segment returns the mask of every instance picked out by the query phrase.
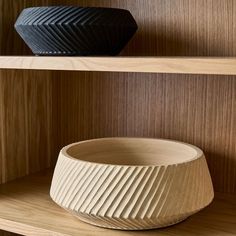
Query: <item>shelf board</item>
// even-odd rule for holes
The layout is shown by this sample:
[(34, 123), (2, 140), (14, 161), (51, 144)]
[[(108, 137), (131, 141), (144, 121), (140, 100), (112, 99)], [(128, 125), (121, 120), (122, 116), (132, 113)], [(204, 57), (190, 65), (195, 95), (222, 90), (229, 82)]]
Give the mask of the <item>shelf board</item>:
[(55, 204), (50, 198), (49, 193), (49, 189), (52, 175), (50, 170), (39, 173), (0, 186), (0, 229), (24, 235), (36, 236), (44, 236), (48, 235), (61, 236), (76, 236), (80, 235), (93, 236), (93, 235), (100, 236), (150, 236), (154, 235), (165, 236), (174, 236), (178, 235), (185, 236), (194, 235), (213, 236), (231, 236), (236, 235), (236, 195), (220, 194), (216, 194), (215, 200), (209, 207), (181, 223), (174, 226), (163, 229), (144, 231), (126, 231), (110, 230), (88, 225), (80, 221)]
[(27, 56), (0, 56), (0, 69), (21, 69), (44, 70), (57, 70), (80, 71), (94, 71), (117, 72), (133, 72), (156, 73), (204, 74), (234, 75), (236, 75), (236, 58), (231, 58), (227, 57), (223, 58), (217, 57), (213, 58), (203, 57), (202, 58), (198, 57), (49, 57)]

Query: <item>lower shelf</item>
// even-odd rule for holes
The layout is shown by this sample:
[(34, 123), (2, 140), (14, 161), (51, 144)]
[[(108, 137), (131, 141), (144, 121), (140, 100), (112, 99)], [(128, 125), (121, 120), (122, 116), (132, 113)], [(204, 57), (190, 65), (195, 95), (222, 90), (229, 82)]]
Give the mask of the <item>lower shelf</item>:
[(146, 231), (127, 231), (109, 230), (89, 225), (81, 222), (55, 204), (50, 198), (49, 193), (49, 189), (52, 175), (51, 171), (47, 171), (26, 177), (4, 185), (0, 185), (0, 229), (24, 235), (36, 236), (75, 236), (82, 235), (90, 236), (94, 235), (98, 236), (102, 235), (117, 236), (147, 236), (151, 235), (166, 236), (174, 236), (178, 235), (185, 236), (193, 235), (210, 236), (231, 236), (236, 235), (236, 195), (230, 195), (217, 193), (214, 202), (206, 209), (177, 225), (163, 229)]

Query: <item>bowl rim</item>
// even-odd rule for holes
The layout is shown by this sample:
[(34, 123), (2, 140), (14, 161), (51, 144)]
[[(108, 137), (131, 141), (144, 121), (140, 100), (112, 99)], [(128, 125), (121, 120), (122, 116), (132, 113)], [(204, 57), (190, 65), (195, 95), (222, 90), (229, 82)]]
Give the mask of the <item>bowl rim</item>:
[[(81, 162), (87, 164), (98, 165), (102, 166), (131, 167), (162, 167), (173, 166), (177, 166), (189, 163), (197, 160), (201, 158), (205, 158), (203, 151), (199, 148), (191, 144), (183, 142), (170, 139), (153, 138), (133, 137), (107, 137), (105, 138), (98, 138), (85, 140), (78, 142), (73, 143), (68, 145), (64, 147), (60, 150), (59, 156), (63, 155), (65, 157), (73, 161)], [(160, 141), (164, 141), (166, 142), (182, 144), (183, 145), (193, 149), (196, 151), (196, 155), (188, 160), (176, 163), (164, 164), (142, 165), (138, 165), (118, 164), (103, 163), (88, 161), (79, 159), (69, 155), (67, 151), (72, 147), (78, 145), (85, 143), (93, 142), (96, 141), (111, 140), (115, 140), (117, 139), (132, 139)]]
[(123, 11), (131, 13), (130, 12), (129, 10), (124, 8), (108, 7), (100, 7), (86, 6), (70, 5), (47, 5), (49, 6), (43, 5), (43, 6), (27, 7), (23, 9), (22, 8), (22, 12), (26, 10), (40, 9), (41, 7), (41, 9), (56, 8), (67, 8), (84, 9), (90, 9), (111, 10)]

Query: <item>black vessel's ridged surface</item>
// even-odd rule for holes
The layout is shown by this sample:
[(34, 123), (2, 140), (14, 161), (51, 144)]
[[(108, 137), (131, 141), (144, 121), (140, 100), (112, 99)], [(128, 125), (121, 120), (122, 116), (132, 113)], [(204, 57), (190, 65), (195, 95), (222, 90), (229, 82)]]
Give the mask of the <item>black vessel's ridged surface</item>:
[(121, 9), (105, 8), (88, 8), (64, 6), (58, 6), (56, 7), (40, 7), (28, 8), (23, 10), (15, 24), (15, 27), (17, 31), (31, 49), (35, 55), (115, 55), (119, 53), (135, 33), (137, 29), (137, 24), (129, 11)]

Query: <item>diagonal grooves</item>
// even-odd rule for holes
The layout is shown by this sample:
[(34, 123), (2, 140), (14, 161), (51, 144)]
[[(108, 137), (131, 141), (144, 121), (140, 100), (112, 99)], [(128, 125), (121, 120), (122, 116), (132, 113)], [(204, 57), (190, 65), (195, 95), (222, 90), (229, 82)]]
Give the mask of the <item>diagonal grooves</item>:
[[(78, 26), (76, 25), (76, 21), (77, 17), (79, 19), (85, 15), (86, 14), (87, 16), (87, 13), (83, 11), (82, 12), (82, 8), (81, 11), (77, 12), (81, 14), (79, 14), (72, 19), (72, 18), (67, 22), (67, 26), (70, 31), (70, 35), (67, 35), (68, 34), (67, 30), (63, 27), (63, 24), (61, 24), (61, 30), (63, 30), (63, 33), (68, 36), (70, 39), (70, 41), (73, 41), (75, 46), (76, 44), (77, 46), (78, 42), (80, 43), (82, 47), (86, 48), (87, 52), (88, 51), (90, 50), (88, 45), (87, 42), (86, 37), (85, 39), (81, 33), (79, 34), (81, 35), (76, 34), (76, 31), (79, 31), (80, 26)], [(81, 36), (82, 40), (80, 38)], [(88, 13), (88, 10), (87, 11)], [(82, 48), (81, 49), (82, 51)]]
[[(47, 45), (48, 43), (52, 46), (50, 46), (54, 51), (58, 50), (56, 51), (66, 51), (66, 50), (62, 44), (59, 42), (57, 40), (55, 44), (55, 39), (52, 34), (54, 33), (52, 31), (45, 26), (38, 25), (37, 28), (38, 29), (43, 33), (43, 37), (47, 38)], [(49, 49), (48, 51), (50, 51)]]
[[(112, 54), (116, 51), (113, 46), (111, 47), (112, 44), (120, 44), (116, 47), (121, 49), (121, 44), (124, 46), (124, 32), (130, 35), (125, 25), (131, 22), (135, 22), (130, 13), (123, 11), (118, 12), (114, 10), (110, 9), (110, 11), (93, 8), (66, 7), (61, 6), (57, 7), (44, 7), (32, 8), (24, 10), (19, 17), (15, 25), (15, 27), (18, 32), (35, 54), (77, 54), (84, 55), (93, 53), (98, 54)], [(112, 22), (118, 24), (120, 29), (122, 28), (122, 31), (116, 28), (119, 32), (111, 33), (107, 32), (111, 29)], [(98, 30), (97, 26), (100, 21), (101, 25), (100, 30)], [(135, 23), (132, 28), (136, 28)], [(130, 33), (132, 30), (130, 27)]]
[(154, 173), (155, 175), (150, 184), (149, 183), (146, 189), (145, 187), (145, 195), (142, 196), (142, 200), (140, 203), (140, 204), (135, 211), (131, 214), (136, 216), (135, 217), (139, 216), (139, 218), (143, 218), (142, 215), (146, 208), (148, 208), (149, 201), (151, 201), (151, 197), (155, 194), (155, 191), (157, 191), (162, 177), (163, 176), (166, 168), (161, 166), (156, 168)]
[[(189, 210), (192, 211), (197, 208), (198, 203), (197, 202), (199, 198), (199, 194), (198, 196), (199, 192), (201, 196), (202, 192), (202, 189), (200, 185), (199, 188), (196, 188), (196, 179), (197, 181), (196, 177), (200, 175), (197, 175), (199, 163), (198, 159), (197, 161), (193, 161), (195, 162), (193, 166), (192, 165), (191, 178), (191, 185), (188, 187), (192, 194), (193, 194), (193, 192), (196, 197), (196, 201), (194, 201), (193, 203), (192, 198), (190, 194), (189, 199), (187, 205), (188, 206), (190, 207)], [(200, 182), (200, 180), (199, 178), (197, 182)]]
[[(63, 18), (67, 15), (65, 14), (69, 14), (71, 13), (70, 9), (64, 8), (63, 7), (62, 11), (57, 12), (57, 14), (52, 17), (50, 17), (46, 24), (45, 23), (44, 27), (49, 29), (51, 33), (54, 37), (58, 44), (63, 45), (64, 49), (64, 51), (70, 51), (70, 49), (69, 45), (72, 46), (74, 46), (70, 44), (70, 40), (63, 36), (63, 35), (60, 31), (60, 34), (57, 29), (58, 29), (57, 25), (60, 21), (62, 17), (62, 22), (64, 22)], [(63, 38), (63, 39), (61, 38), (62, 36)], [(67, 44), (65, 42), (66, 40)], [(53, 26), (51, 25), (54, 24)]]
[[(182, 165), (178, 167), (176, 166), (177, 169), (176, 170), (177, 174), (176, 174), (178, 178), (175, 179), (175, 188), (173, 190), (171, 195), (169, 195), (168, 204), (166, 206), (165, 213), (166, 217), (168, 217), (173, 214), (172, 213), (177, 211), (179, 207), (179, 203), (178, 200), (181, 199), (180, 196), (180, 192), (182, 192), (181, 185), (182, 187), (183, 177), (185, 173), (185, 167)], [(159, 217), (161, 217), (160, 215)]]
[[(52, 9), (54, 10), (44, 12), (44, 14), (40, 13), (43, 14), (38, 19), (31, 23), (36, 26), (35, 27), (33, 26), (32, 28), (37, 36), (35, 39), (36, 41), (39, 37), (41, 39), (40, 43), (41, 43), (41, 41), (45, 48), (49, 48), (48, 47), (48, 43), (50, 45), (49, 47), (52, 48), (57, 48), (57, 50), (60, 51), (62, 50), (59, 48), (56, 47), (58, 47), (55, 43), (51, 37), (50, 39), (50, 34), (51, 32), (46, 29), (46, 23), (48, 18), (56, 16), (57, 14), (66, 10), (68, 9), (63, 9), (57, 8), (59, 9)], [(38, 33), (37, 31), (38, 30), (42, 33)], [(40, 24), (38, 23), (39, 21), (40, 23)], [(44, 39), (46, 38), (47, 40)]]
[[(204, 198), (206, 193), (205, 192), (205, 184), (201, 181), (204, 180), (209, 179), (204, 176), (204, 177), (202, 176), (206, 174), (206, 172), (201, 167), (205, 165), (206, 164), (205, 162), (202, 166), (202, 160), (198, 160), (198, 165), (196, 166), (197, 170), (197, 172), (195, 176), (195, 178), (198, 178), (198, 176), (201, 176), (202, 179), (198, 181), (195, 182), (197, 182), (195, 190), (197, 193), (196, 201), (196, 205), (194, 209), (199, 209), (199, 208), (204, 202)], [(201, 191), (199, 191), (197, 190), (201, 189)]]
[(86, 19), (86, 18), (89, 14), (90, 13), (90, 9), (88, 8), (84, 8), (84, 9), (81, 16), (79, 17), (78, 18), (73, 24), (77, 25), (77, 24), (81, 25), (82, 24), (84, 19)]
[(153, 213), (158, 206), (162, 203), (165, 192), (165, 190), (168, 184), (168, 180), (170, 175), (170, 168), (168, 165), (165, 170), (165, 173), (162, 178), (160, 182), (158, 190), (156, 191), (154, 196), (147, 210), (145, 216), (146, 214), (147, 218), (151, 218)]
[(82, 203), (81, 204), (81, 199), (83, 199), (84, 193), (85, 195), (88, 189), (88, 186), (92, 185), (92, 184), (97, 177), (98, 174), (101, 169), (100, 168), (98, 165), (94, 165), (93, 171), (91, 172), (89, 176), (86, 180), (87, 181), (83, 183), (85, 184), (82, 184), (79, 190), (76, 195), (76, 196), (78, 200), (79, 201), (75, 202), (73, 209), (77, 212), (80, 207)]
[(66, 159), (62, 158), (62, 157), (60, 154), (59, 156), (56, 167), (54, 172), (55, 172), (53, 179), (53, 185), (55, 185), (55, 188), (58, 188), (58, 184), (62, 181), (60, 181), (65, 172), (66, 172), (67, 168), (70, 164)]
[(74, 162), (73, 162), (71, 166), (70, 172), (68, 173), (67, 177), (63, 182), (63, 184), (61, 188), (60, 192), (58, 192), (58, 196), (57, 200), (61, 205), (62, 201), (61, 201), (63, 197), (64, 195), (65, 197), (64, 193), (65, 193), (69, 190), (67, 190), (70, 185), (70, 182), (74, 174), (75, 172), (76, 174), (77, 168), (78, 163)]
[[(87, 214), (97, 214), (96, 211), (96, 207), (99, 211), (100, 207), (99, 205), (101, 202), (101, 204), (105, 203), (107, 196), (109, 196), (110, 192), (114, 190), (114, 188), (112, 188), (115, 184), (117, 182), (122, 178), (123, 172), (128, 171), (122, 168), (115, 168), (114, 171), (114, 173), (111, 173), (111, 175), (107, 177), (104, 184), (99, 187), (97, 196), (98, 198), (97, 200), (95, 199), (91, 202), (89, 207), (85, 211), (89, 213)], [(109, 181), (111, 177), (113, 181)], [(104, 191), (105, 190), (107, 191)]]
[[(37, 11), (32, 11), (32, 15), (29, 15), (32, 17), (27, 20), (28, 12), (26, 14), (22, 14), (25, 16), (24, 20), (25, 18), (24, 24), (30, 25), (34, 25), (35, 21), (36, 23), (40, 17), (41, 17), (42, 13), (40, 9), (35, 10)], [(43, 14), (47, 14), (46, 12)]]
[(165, 193), (164, 199), (162, 199), (161, 203), (160, 201), (161, 205), (160, 203), (161, 206), (160, 207), (156, 207), (150, 218), (159, 217), (163, 209), (163, 208), (167, 202), (166, 201), (169, 195), (170, 191), (175, 179), (176, 169), (175, 165), (171, 165), (173, 166), (170, 166), (170, 171), (169, 169), (170, 175), (169, 174), (168, 179), (166, 181), (167, 183), (165, 188), (168, 190), (164, 190), (163, 188), (163, 192)]
[[(122, 200), (124, 196), (129, 189), (133, 182), (136, 178), (137, 176), (140, 172), (140, 168), (136, 167), (132, 167), (133, 170), (128, 173), (128, 175), (127, 179), (124, 179), (124, 181), (123, 185), (119, 190), (117, 193), (116, 197), (113, 199), (112, 203), (105, 213), (104, 215), (107, 215), (109, 217), (113, 217), (113, 216), (120, 204), (121, 198)], [(116, 217), (115, 215), (114, 217)]]
[[(37, 16), (41, 14), (41, 10), (40, 9), (36, 9), (37, 10), (29, 12), (26, 14), (25, 15), (25, 11), (22, 12), (19, 19), (21, 18), (21, 24), (20, 24), (21, 26), (29, 24), (33, 24), (31, 23), (37, 20)], [(18, 19), (16, 23), (17, 23), (18, 25), (19, 21)]]
[(34, 39), (35, 41), (40, 40), (40, 44), (42, 44), (47, 51), (51, 51), (48, 49), (51, 48), (55, 50), (56, 48), (56, 50), (60, 50), (60, 48), (58, 48), (58, 45), (54, 43), (53, 38), (52, 40), (48, 34), (49, 33), (44, 26), (37, 25), (39, 26), (35, 27), (32, 27), (32, 29), (34, 33), (37, 36)]
[(121, 212), (121, 216), (124, 218), (134, 218), (130, 216), (132, 215), (131, 214), (135, 208), (138, 204), (139, 206), (142, 193), (144, 194), (144, 192), (143, 192), (145, 187), (148, 183), (153, 172), (155, 168), (156, 167), (147, 167), (146, 171), (143, 177), (140, 181), (136, 191), (129, 200), (127, 204), (125, 209)]
[[(106, 203), (107, 205), (108, 200), (111, 201), (111, 197), (114, 195), (114, 191), (113, 190), (119, 185), (121, 181), (122, 183), (123, 177), (127, 175), (130, 169), (130, 167), (124, 168), (125, 167), (121, 167), (119, 171), (113, 181), (110, 181), (109, 186), (105, 189), (107, 190), (103, 192), (101, 197), (99, 199), (95, 204), (94, 206), (90, 211), (91, 214), (101, 215), (101, 213), (98, 213), (102, 211)], [(101, 190), (102, 192), (102, 189)]]
[(65, 160), (64, 159), (60, 160), (60, 156), (59, 156), (56, 167), (54, 170), (54, 172), (51, 185), (50, 191), (50, 195), (52, 195), (55, 191), (55, 190), (57, 187), (57, 183), (59, 178), (58, 177), (62, 171), (62, 167), (61, 167)]
[(76, 177), (72, 182), (72, 184), (67, 194), (67, 199), (65, 203), (65, 207), (69, 207), (69, 205), (71, 202), (73, 198), (76, 194), (78, 190), (77, 189), (77, 188), (83, 180), (83, 177), (84, 179), (86, 174), (91, 168), (92, 167), (88, 167), (85, 163), (79, 163), (78, 168), (78, 173)]
[[(86, 18), (88, 14), (89, 16), (90, 12), (89, 10), (84, 16), (79, 19), (79, 21), (73, 23), (74, 28), (76, 25), (76, 30), (80, 32), (80, 37), (82, 37), (83, 36), (83, 41), (88, 42), (93, 44), (93, 46), (95, 45), (95, 41), (96, 37), (94, 38), (90, 35), (93, 30), (93, 29), (89, 31), (85, 28), (85, 29), (83, 28), (89, 26), (87, 25), (85, 26), (83, 23), (83, 18), (87, 19)], [(97, 14), (96, 10), (93, 14), (93, 16), (96, 16)], [(87, 50), (90, 51), (91, 49), (91, 48), (87, 46)], [(84, 36), (82, 35), (86, 35)]]
[[(91, 43), (92, 41), (93, 43), (94, 49), (99, 50), (97, 49), (101, 49), (103, 45), (98, 42), (104, 42), (105, 40), (104, 33), (103, 35), (102, 31), (94, 30), (95, 24), (95, 22), (99, 22), (97, 21), (102, 18), (102, 16), (101, 12), (96, 10), (93, 15), (92, 14), (90, 18), (84, 20), (82, 24), (82, 30), (85, 31), (86, 29), (83, 29), (86, 27), (88, 29), (89, 28), (91, 30), (88, 30), (89, 34), (91, 34), (91, 36), (89, 35)], [(98, 38), (99, 40), (100, 41), (96, 40), (97, 41), (96, 44), (94, 38)]]
[(72, 190), (70, 202), (68, 199), (69, 204), (68, 207), (69, 208), (73, 209), (73, 207), (77, 202), (78, 201), (77, 194), (78, 191), (85, 182), (86, 184), (87, 179), (92, 171), (93, 171), (94, 167), (93, 165), (87, 165), (89, 164), (85, 165), (81, 172), (81, 178), (78, 178), (78, 181), (75, 186), (74, 184), (74, 189)]
[[(80, 30), (78, 26), (77, 28), (73, 25), (67, 25), (67, 26), (70, 31), (71, 37), (70, 39), (75, 45), (79, 43), (81, 48), (80, 47), (80, 51), (83, 50), (90, 51), (89, 45), (88, 44), (85, 39), (81, 34), (81, 31)], [(68, 33), (62, 26), (63, 34), (64, 32), (66, 36)], [(77, 34), (77, 30), (80, 33), (80, 34)]]
[[(124, 188), (125, 184), (129, 181), (130, 177), (132, 176), (136, 169), (135, 167), (128, 167), (125, 172), (120, 178), (118, 182), (115, 186), (113, 182), (112, 184), (111, 182), (113, 189), (116, 188), (116, 191), (111, 192), (111, 193), (107, 198), (106, 200), (100, 208), (97, 213), (98, 214), (102, 216), (105, 216), (111, 207), (114, 206), (114, 201), (119, 197), (120, 191)], [(104, 204), (105, 203), (107, 204)]]
[(160, 177), (156, 177), (158, 178), (155, 181), (155, 185), (154, 183), (149, 193), (148, 192), (148, 196), (147, 200), (146, 198), (143, 206), (144, 207), (140, 209), (141, 211), (139, 213), (141, 219), (143, 219), (147, 214), (147, 213), (152, 205), (152, 202), (155, 201), (154, 199), (156, 195), (160, 190), (160, 187), (162, 183), (162, 181), (165, 175), (167, 168), (168, 167), (161, 166), (160, 168), (160, 172), (157, 174), (160, 174)]
[(71, 170), (74, 168), (75, 164), (76, 163), (70, 164), (72, 163), (67, 163), (67, 168), (65, 168), (65, 171), (61, 177), (60, 175), (60, 182), (58, 182), (57, 188), (54, 195), (55, 197), (55, 199), (57, 202), (62, 192), (62, 190), (64, 187), (64, 183), (70, 174)]
[[(102, 178), (101, 183), (92, 191), (95, 191), (96, 192), (93, 198), (94, 199), (89, 200), (89, 201), (85, 206), (83, 210), (84, 210), (84, 212), (89, 214), (92, 208), (93, 208), (97, 201), (99, 201), (104, 191), (104, 188), (106, 191), (110, 184), (110, 180), (112, 179), (114, 180), (117, 176), (121, 170), (120, 168), (110, 167), (111, 168), (108, 174), (102, 176)], [(103, 191), (102, 189), (103, 187)]]
[[(100, 17), (98, 17), (92, 21), (87, 25), (90, 29), (90, 33), (94, 36), (99, 38), (102, 43), (101, 45), (99, 42), (98, 48), (103, 49), (101, 50), (105, 50), (104, 47), (104, 46), (109, 44), (106, 43), (105, 45), (104, 43), (107, 39), (105, 35), (106, 35), (103, 28), (104, 27), (100, 27), (101, 23), (101, 20), (103, 20), (102, 14)], [(102, 28), (103, 30), (93, 30), (96, 29), (98, 26), (98, 24), (100, 29)]]
[(93, 168), (86, 180), (80, 187), (78, 192), (76, 193), (76, 197), (77, 201), (74, 201), (73, 210), (78, 211), (79, 206), (80, 208), (81, 202), (80, 200), (84, 194), (87, 190), (87, 187), (91, 185), (91, 184), (97, 176), (97, 174), (100, 170), (99, 166), (95, 165), (93, 165)]
[(140, 167), (139, 173), (137, 174), (136, 175), (131, 184), (129, 188), (127, 189), (116, 210), (114, 213), (114, 217), (121, 218), (122, 218), (122, 212), (127, 209), (127, 205), (134, 195), (136, 195), (137, 189), (141, 182), (145, 176), (147, 171), (148, 171), (148, 167)]
[(40, 46), (45, 48), (47, 47), (44, 37), (43, 39), (43, 35), (41, 33), (37, 32), (36, 28), (34, 26), (30, 27), (26, 26), (21, 28), (21, 26), (18, 30), (18, 33), (21, 35), (22, 39), (24, 34), (25, 28), (27, 28), (28, 29), (29, 35), (33, 36), (32, 39), (27, 36), (28, 35), (24, 36), (24, 38), (29, 40), (29, 39), (34, 43), (32, 44), (37, 45), (37, 47), (41, 47), (38, 45), (38, 41), (40, 38), (40, 44), (42, 44), (42, 46)]
[(58, 16), (58, 14), (60, 14), (67, 10), (68, 9), (58, 8), (54, 8), (56, 9), (51, 9), (46, 12), (41, 13), (40, 17), (32, 24), (34, 25), (38, 25), (36, 26), (40, 25), (40, 26), (49, 24), (52, 20), (53, 18)]
[[(83, 209), (86, 208), (87, 204), (89, 204), (89, 203), (94, 196), (95, 198), (94, 194), (96, 194), (96, 188), (98, 188), (101, 186), (97, 184), (99, 183), (102, 184), (101, 180), (104, 176), (106, 177), (112, 170), (111, 168), (109, 172), (107, 172), (108, 166), (99, 166), (99, 165), (97, 166), (98, 170), (94, 175), (94, 176), (91, 180), (86, 187), (85, 191), (81, 194), (81, 200), (79, 206), (74, 208), (77, 211), (82, 211), (83, 213)], [(86, 202), (86, 206), (85, 204)]]
[(73, 174), (74, 175), (70, 177), (70, 181), (69, 183), (65, 183), (66, 187), (63, 191), (62, 198), (60, 200), (61, 204), (66, 205), (66, 204), (70, 197), (73, 190), (73, 184), (75, 183), (76, 179), (78, 179), (81, 173), (81, 171), (84, 167), (84, 164), (76, 163), (77, 164)]
[[(205, 195), (205, 191), (204, 190), (205, 184), (201, 181), (195, 181), (197, 182), (196, 189), (197, 195), (196, 199), (198, 200), (197, 203), (196, 207), (195, 209), (202, 205), (202, 203), (204, 203), (203, 197), (204, 199)], [(197, 172), (195, 176), (195, 178), (198, 178), (198, 176), (203, 176), (205, 173), (205, 171), (200, 167), (204, 166), (201, 164), (202, 160), (199, 160), (198, 163), (197, 168)], [(206, 177), (202, 177), (202, 181), (203, 179), (205, 180), (207, 179)], [(201, 187), (202, 191), (198, 191), (198, 189), (200, 189)]]
[(75, 42), (75, 40), (71, 38), (73, 38), (73, 33), (74, 33), (72, 28), (66, 27), (68, 28), (67, 30), (63, 27), (59, 25), (54, 25), (53, 27), (55, 31), (58, 35), (58, 39), (61, 38), (62, 42), (66, 42), (68, 47), (66, 51), (67, 52), (69, 53), (71, 50), (76, 51), (78, 46), (80, 46), (82, 49), (81, 41), (79, 41)]
[[(153, 227), (162, 227), (177, 223), (202, 208), (196, 209), (201, 205), (208, 201), (204, 195), (208, 195), (207, 187), (201, 187), (202, 181), (209, 178), (206, 171), (204, 159), (198, 160), (191, 163), (184, 163), (179, 166), (173, 165), (165, 167), (149, 167), (109, 166), (101, 166), (96, 165), (96, 168), (87, 168), (83, 168), (80, 162), (75, 163), (70, 161), (72, 167), (66, 170), (71, 173), (62, 182), (63, 176), (57, 176), (63, 173), (65, 167), (69, 161), (59, 157), (54, 176), (58, 178), (56, 192), (60, 187), (58, 204), (66, 209), (86, 222), (111, 228), (128, 229), (149, 229)], [(77, 197), (76, 203), (80, 207), (77, 209), (67, 209), (68, 199)], [(80, 174), (83, 179), (79, 187), (75, 168)], [(192, 191), (191, 195), (184, 193), (183, 187)], [(202, 179), (197, 183), (195, 180), (198, 175)], [(179, 190), (172, 191), (173, 183)], [(71, 190), (71, 185), (76, 186), (76, 190)], [(149, 203), (145, 195), (152, 198)], [(197, 198), (193, 205), (191, 200)], [(87, 169), (83, 173), (79, 170)], [(70, 178), (72, 183), (67, 183)], [(175, 194), (174, 199), (170, 194)], [(88, 171), (89, 169), (89, 174), (84, 178)], [(112, 211), (113, 204), (116, 205)], [(73, 192), (72, 196), (68, 191)], [(183, 213), (181, 208), (185, 208)], [(146, 217), (141, 217), (142, 213)], [(85, 167), (89, 164), (84, 163)]]
[[(183, 203), (180, 209), (180, 214), (181, 214), (185, 211), (186, 207), (189, 208), (189, 204), (188, 205), (189, 198), (190, 197), (191, 197), (192, 185), (192, 174), (194, 165), (191, 164), (193, 163), (189, 163), (186, 167), (186, 173), (188, 170), (188, 176), (185, 178), (187, 178), (186, 185), (189, 191), (187, 191), (191, 194), (190, 195), (189, 197), (189, 195), (185, 190), (185, 192), (183, 191), (184, 192), (184, 196), (183, 196), (185, 199), (184, 198)], [(190, 204), (191, 206), (192, 204), (192, 203)]]
[(139, 198), (133, 207), (132, 212), (131, 210), (130, 215), (132, 218), (136, 218), (138, 213), (139, 213), (141, 208), (142, 208), (147, 197), (149, 193), (154, 186), (154, 184), (157, 180), (158, 175), (160, 170), (160, 167), (154, 167), (151, 173), (150, 174), (149, 178), (147, 178), (146, 183), (143, 188), (141, 193), (140, 194)]
[(58, 194), (58, 192), (60, 188), (63, 183), (62, 181), (61, 181), (67, 172), (67, 171), (71, 164), (70, 162), (66, 160), (65, 163), (65, 167), (64, 165), (62, 169), (61, 167), (61, 173), (55, 181), (57, 181), (53, 184), (56, 186), (54, 193), (53, 191), (53, 194), (55, 200)]
[[(73, 43), (71, 32), (69, 32), (66, 30), (64, 28), (63, 24), (68, 24), (70, 23), (66, 21), (68, 20), (69, 18), (71, 22), (72, 21), (78, 16), (78, 12), (81, 12), (79, 11), (74, 11), (72, 15), (71, 11), (70, 11), (66, 10), (68, 11), (64, 12), (54, 20), (54, 19), (50, 21), (49, 27), (52, 29), (52, 24), (55, 29), (53, 29), (54, 30), (58, 33), (57, 40), (64, 41), (73, 48), (73, 50), (76, 50), (75, 42)], [(71, 50), (70, 48), (66, 50), (69, 51)], [(61, 39), (62, 36), (63, 40)], [(60, 36), (59, 38), (59, 34)]]
[[(98, 47), (98, 42), (99, 42), (103, 41), (101, 39), (97, 40), (93, 40), (96, 38), (100, 38), (92, 32), (94, 32), (94, 27), (91, 28), (89, 23), (85, 21), (86, 22), (81, 23), (81, 25), (79, 27), (81, 31), (82, 31), (84, 35), (86, 35), (87, 40), (89, 41), (91, 45), (93, 45), (94, 50), (98, 49), (100, 45), (101, 48), (101, 46), (100, 43)], [(93, 18), (94, 21), (96, 21), (98, 16), (100, 15), (99, 11), (95, 11), (93, 12), (95, 13), (91, 14), (90, 19)], [(100, 31), (96, 31), (96, 33), (98, 32)], [(87, 29), (90, 28), (90, 30)], [(101, 34), (100, 35), (101, 37)], [(103, 39), (104, 41), (104, 38)]]
[[(80, 31), (79, 27), (77, 25), (76, 29), (75, 26), (77, 21), (75, 20), (71, 26), (72, 20), (71, 18), (71, 21), (68, 22), (67, 26), (70, 31), (70, 34), (69, 35), (67, 31), (62, 25), (61, 29), (65, 35), (67, 35), (68, 38), (70, 38), (70, 40), (74, 42), (75, 45), (78, 44), (79, 41), (81, 45), (83, 45), (84, 48), (86, 48), (86, 51), (90, 51), (88, 44), (86, 43), (87, 41), (85, 37), (83, 37), (83, 35)], [(84, 9), (76, 18), (82, 19), (80, 18), (83, 17), (89, 13), (89, 12), (88, 8), (85, 13)], [(74, 30), (79, 31), (80, 33), (80, 35), (76, 34)], [(74, 37), (73, 38), (71, 34), (73, 34)], [(81, 36), (82, 40), (80, 38)]]
[(84, 13), (84, 12), (82, 8), (76, 10), (72, 16), (72, 18), (70, 14), (68, 14), (68, 16), (64, 18), (64, 22), (60, 24), (62, 24), (63, 25), (65, 21), (67, 26), (68, 25), (72, 24), (78, 19), (85, 14)]
[[(184, 164), (186, 169), (185, 175), (183, 181), (183, 186), (190, 186), (188, 185), (189, 179), (189, 177), (191, 169), (191, 165), (189, 164)], [(187, 197), (183, 195), (186, 195), (186, 192), (184, 191), (183, 190), (181, 195), (183, 196), (179, 199), (183, 199), (183, 200), (180, 205), (179, 210), (179, 214), (182, 214), (182, 210), (185, 206), (185, 197)]]
[(52, 36), (54, 40), (54, 43), (57, 43), (59, 45), (60, 49), (59, 51), (62, 52), (67, 52), (71, 50), (76, 50), (76, 49), (69, 39), (70, 38), (65, 37), (62, 32), (60, 28), (56, 25), (52, 26), (50, 23), (49, 25), (44, 27), (50, 32), (50, 36)]

